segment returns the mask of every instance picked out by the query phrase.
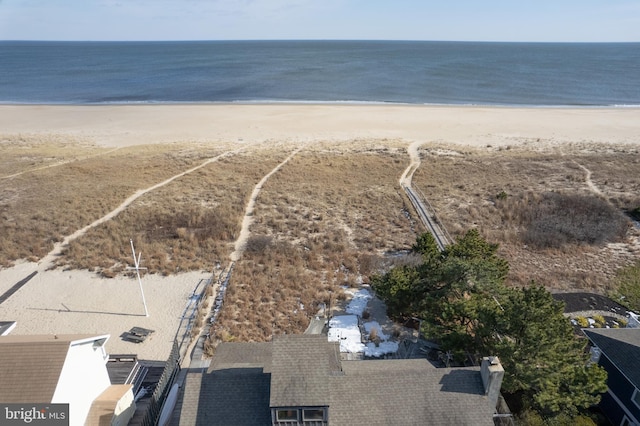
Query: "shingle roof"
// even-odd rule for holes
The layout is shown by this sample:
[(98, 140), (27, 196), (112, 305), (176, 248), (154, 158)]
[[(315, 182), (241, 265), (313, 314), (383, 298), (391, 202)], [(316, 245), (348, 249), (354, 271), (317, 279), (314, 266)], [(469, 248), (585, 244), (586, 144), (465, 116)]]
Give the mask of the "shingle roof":
[(640, 388), (640, 356), (640, 329), (636, 328), (622, 328), (620, 329), (589, 329), (584, 331), (587, 336), (604, 354), (632, 383), (636, 388)]
[(0, 401), (7, 403), (36, 402), (48, 403), (52, 400), (71, 342), (96, 336), (92, 335), (48, 335), (44, 336), (22, 335), (0, 336), (0, 377), (2, 377), (2, 386), (0, 386)]
[(426, 359), (347, 361), (340, 363), (336, 353), (336, 344), (327, 341), (326, 336), (299, 335), (275, 336), (272, 343), (225, 343), (219, 345), (208, 374), (192, 373), (187, 376), (179, 414), (179, 425), (271, 425), (269, 407), (301, 406), (329, 406), (329, 423), (333, 425), (450, 425), (493, 426), (493, 410), (485, 396), (479, 367), (443, 369), (433, 367)]
[(331, 378), (332, 391), (329, 412), (331, 424), (342, 425), (474, 425), (493, 425), (492, 415), (493, 410), (485, 396), (479, 368), (434, 368), (426, 359), (412, 360), (379, 360), (342, 362), (344, 376)]
[(271, 343), (220, 343), (216, 349), (215, 355), (210, 366), (209, 371), (224, 369), (246, 367), (259, 367), (261, 368), (270, 366), (271, 360)]
[(323, 406), (329, 403), (329, 383), (328, 378), (332, 372), (331, 367), (336, 366), (336, 362), (332, 362), (337, 356), (335, 344), (328, 343), (325, 335), (283, 335), (274, 337), (272, 343), (271, 388), (270, 407), (300, 406)]
[(262, 366), (271, 362), (271, 343), (222, 343), (217, 348), (211, 367), (207, 373), (192, 372), (187, 375), (179, 403), (179, 419), (170, 424), (188, 425), (233, 426), (258, 426), (271, 424), (269, 405), (270, 374), (264, 372)]
[(184, 392), (181, 403), (179, 425), (236, 426), (250, 426), (271, 425), (269, 406), (269, 393), (270, 375), (265, 373), (259, 368), (234, 368), (213, 371), (205, 374), (199, 373), (188, 373), (184, 386)]

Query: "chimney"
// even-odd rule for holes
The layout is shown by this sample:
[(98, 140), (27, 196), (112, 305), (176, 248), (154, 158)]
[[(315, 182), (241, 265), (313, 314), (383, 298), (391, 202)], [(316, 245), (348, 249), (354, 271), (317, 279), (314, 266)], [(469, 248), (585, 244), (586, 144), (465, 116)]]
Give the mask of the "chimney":
[(488, 398), (492, 408), (495, 409), (500, 395), (501, 386), (504, 374), (504, 370), (497, 356), (493, 356), (491, 357), (483, 357), (481, 364), (481, 374), (482, 380), (485, 390), (485, 394)]

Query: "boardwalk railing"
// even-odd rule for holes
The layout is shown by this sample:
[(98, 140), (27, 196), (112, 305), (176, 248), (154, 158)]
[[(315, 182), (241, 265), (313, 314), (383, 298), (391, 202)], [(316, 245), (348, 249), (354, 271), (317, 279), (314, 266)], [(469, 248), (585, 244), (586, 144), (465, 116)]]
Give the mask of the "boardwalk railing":
[(212, 312), (209, 321), (210, 325), (213, 325), (217, 319), (223, 304), (225, 295), (229, 284), (232, 273), (234, 268), (235, 262), (232, 262), (226, 272), (220, 275), (218, 281), (218, 292), (215, 299)]
[(180, 323), (176, 331), (175, 340), (178, 345), (180, 355), (183, 359), (186, 355), (186, 352), (192, 340), (191, 331), (193, 328), (196, 317), (197, 317), (200, 305), (205, 298), (208, 289), (213, 283), (213, 278), (201, 279), (195, 287), (183, 312)]
[(418, 189), (409, 186), (403, 185), (403, 188), (426, 229), (432, 234), (440, 250), (442, 251), (453, 241), (452, 239), (436, 215), (434, 210), (425, 197)]
[(155, 426), (159, 420), (163, 405), (172, 386), (180, 370), (180, 356), (178, 343), (174, 340), (173, 348), (163, 370), (159, 381), (156, 386), (145, 414), (140, 424), (143, 426)]

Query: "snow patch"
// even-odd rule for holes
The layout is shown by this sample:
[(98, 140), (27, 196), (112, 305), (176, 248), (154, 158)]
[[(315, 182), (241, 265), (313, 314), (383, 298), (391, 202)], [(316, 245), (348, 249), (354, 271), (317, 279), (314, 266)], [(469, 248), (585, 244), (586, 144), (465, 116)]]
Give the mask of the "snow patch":
[(368, 322), (363, 324), (363, 325), (367, 333), (370, 335), (372, 329), (376, 329), (377, 335), (377, 336), (381, 341), (385, 341), (389, 340), (389, 335), (384, 334), (380, 325), (377, 321), (372, 321)]
[(375, 328), (376, 342), (363, 343), (362, 334), (359, 324), (359, 320), (366, 308), (369, 301), (373, 297), (370, 291), (366, 289), (355, 290), (345, 289), (345, 293), (352, 295), (351, 300), (346, 308), (347, 315), (336, 316), (330, 319), (328, 333), (328, 342), (340, 342), (340, 352), (347, 353), (362, 353), (368, 357), (380, 357), (384, 355), (397, 352), (399, 347), (397, 342), (389, 341), (390, 336), (384, 333), (380, 324), (376, 321), (370, 321), (363, 324), (363, 327), (367, 334), (368, 339)]
[(365, 356), (374, 357), (379, 357), (388, 354), (397, 352), (399, 347), (397, 342), (390, 342), (386, 341), (382, 342), (377, 346), (372, 342), (367, 343), (364, 352)]
[(329, 342), (340, 342), (340, 352), (355, 353), (363, 352), (365, 350), (365, 346), (361, 341), (361, 333), (358, 324), (358, 317), (355, 315), (343, 315), (334, 317), (329, 321), (328, 340)]
[(346, 291), (347, 294), (352, 294), (353, 296), (346, 309), (346, 313), (356, 315), (361, 317), (369, 301), (372, 297), (371, 293), (365, 289), (361, 289), (355, 292), (355, 293), (349, 290)]

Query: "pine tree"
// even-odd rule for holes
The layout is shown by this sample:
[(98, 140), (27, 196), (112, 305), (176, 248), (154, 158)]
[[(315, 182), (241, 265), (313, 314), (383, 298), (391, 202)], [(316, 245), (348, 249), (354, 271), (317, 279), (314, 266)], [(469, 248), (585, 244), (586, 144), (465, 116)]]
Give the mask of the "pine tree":
[(555, 301), (543, 287), (533, 284), (523, 289), (508, 288), (505, 283), (508, 272), (508, 263), (497, 255), (498, 245), (487, 243), (476, 230), (471, 230), (440, 254), (430, 233), (419, 236), (413, 250), (421, 255), (422, 265), (396, 267), (383, 276), (373, 277), (373, 289), (387, 303), (391, 316), (422, 317), (423, 333), (439, 342), (444, 349), (450, 351), (460, 360), (469, 356), (499, 355), (505, 369), (503, 392), (519, 395), (525, 405), (545, 416), (553, 416), (563, 412), (571, 415), (598, 402), (600, 393), (606, 391), (606, 372), (598, 366), (588, 364), (588, 355), (584, 350), (586, 340), (576, 338), (568, 319), (563, 316), (563, 304)]

